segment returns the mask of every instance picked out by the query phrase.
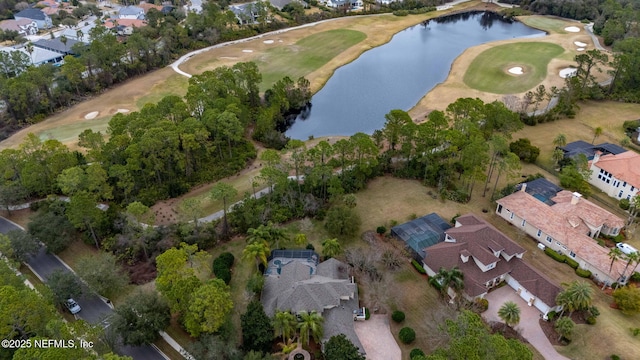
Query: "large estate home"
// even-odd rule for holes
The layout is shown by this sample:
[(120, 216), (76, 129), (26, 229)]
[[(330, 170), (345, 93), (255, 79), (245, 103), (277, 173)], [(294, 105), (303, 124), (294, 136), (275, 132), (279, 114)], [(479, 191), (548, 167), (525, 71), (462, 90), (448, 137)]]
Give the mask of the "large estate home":
[(556, 284), (522, 260), (525, 250), (511, 239), (484, 220), (473, 214), (467, 214), (456, 219), (455, 227), (445, 231), (446, 235), (445, 241), (432, 246), (427, 249), (427, 254), (423, 261), (424, 268), (429, 276), (435, 275), (440, 268), (450, 269), (457, 266), (464, 274), (463, 296), (470, 300), (484, 297), (489, 290), (504, 282), (517, 292), (519, 296), (527, 302), (529, 306), (534, 306), (545, 315), (550, 311), (556, 310), (555, 299), (557, 295), (561, 290)]
[(617, 145), (609, 143), (602, 143), (596, 145), (580, 140), (566, 144), (566, 145), (558, 148), (562, 150), (564, 158), (570, 158), (574, 159), (582, 153), (588, 160), (592, 160), (597, 152), (601, 152), (603, 154), (611, 154), (615, 155), (620, 154), (627, 151), (627, 150)]
[(578, 193), (571, 193), (556, 186), (545, 179), (537, 179), (531, 182), (521, 184), (519, 190), (497, 201), (496, 213), (501, 217), (527, 234), (540, 243), (557, 251), (578, 262), (580, 268), (591, 271), (596, 280), (610, 284), (616, 282), (626, 283), (625, 270), (625, 265), (623, 261), (617, 260), (612, 263), (608, 248), (601, 246), (594, 240), (599, 234), (612, 235), (619, 234), (624, 225), (624, 220), (605, 210), (585, 199)]
[(319, 257), (313, 250), (274, 250), (269, 258), (269, 262), (264, 274), (265, 278), (261, 299), (266, 314), (272, 318), (277, 311), (289, 311), (294, 314), (304, 311), (310, 312), (315, 311), (324, 317), (322, 344), (335, 335), (344, 334), (364, 355), (364, 349), (355, 331), (353, 323), (358, 315), (359, 305), (357, 285), (349, 274), (347, 265), (333, 258), (319, 263)]
[(636, 196), (640, 187), (640, 154), (633, 151), (628, 151), (618, 154), (604, 154), (597, 151), (590, 163), (591, 176), (588, 182), (604, 192), (609, 196), (618, 199), (630, 199)]

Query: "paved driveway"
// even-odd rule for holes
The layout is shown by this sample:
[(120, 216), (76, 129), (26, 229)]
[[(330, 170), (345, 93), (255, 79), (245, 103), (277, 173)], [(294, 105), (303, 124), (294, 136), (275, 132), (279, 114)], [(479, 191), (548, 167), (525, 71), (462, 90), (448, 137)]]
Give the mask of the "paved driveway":
[(537, 308), (530, 306), (509, 286), (505, 286), (488, 294), (486, 297), (489, 302), (489, 308), (481, 315), (488, 321), (493, 321), (502, 322), (498, 315), (499, 308), (507, 301), (513, 301), (519, 306), (521, 313), (521, 318), (519, 324), (515, 327), (521, 335), (526, 339), (548, 360), (570, 360), (559, 354), (551, 344), (542, 330), (539, 324), (539, 320), (542, 314)]
[(401, 360), (401, 351), (390, 330), (388, 316), (384, 315), (372, 314), (369, 320), (365, 321), (357, 321), (354, 325), (355, 331), (365, 350), (367, 360)]

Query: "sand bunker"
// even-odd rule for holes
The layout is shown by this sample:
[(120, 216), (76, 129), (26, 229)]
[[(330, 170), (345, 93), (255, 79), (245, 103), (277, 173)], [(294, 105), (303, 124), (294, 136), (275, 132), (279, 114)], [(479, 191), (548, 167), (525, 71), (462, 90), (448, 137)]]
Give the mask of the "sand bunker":
[(251, 53), (254, 51), (252, 50), (245, 49), (243, 50), (242, 51), (242, 52), (247, 53)]
[(266, 44), (273, 44), (274, 42), (274, 40), (264, 40), (263, 43)]
[(579, 47), (586, 47), (587, 45), (587, 44), (582, 42), (576, 41), (575, 40), (574, 44)]
[(586, 49), (584, 48), (580, 47), (582, 48), (577, 48), (577, 51), (583, 51)]
[(523, 68), (521, 67), (513, 67), (507, 70), (511, 74), (518, 75), (522, 75), (523, 73)]
[(131, 110), (127, 109), (125, 109), (121, 108), (117, 110), (116, 113), (127, 113)]
[(565, 68), (561, 70), (560, 69), (559, 75), (561, 78), (565, 78), (575, 76), (577, 72), (577, 69), (575, 68)]
[(99, 112), (98, 111), (94, 111), (85, 115), (84, 119), (90, 120), (96, 118), (99, 114)]
[(575, 33), (580, 32), (580, 28), (579, 28), (575, 26), (569, 26), (571, 27), (566, 27), (564, 30), (568, 32), (572, 32)]

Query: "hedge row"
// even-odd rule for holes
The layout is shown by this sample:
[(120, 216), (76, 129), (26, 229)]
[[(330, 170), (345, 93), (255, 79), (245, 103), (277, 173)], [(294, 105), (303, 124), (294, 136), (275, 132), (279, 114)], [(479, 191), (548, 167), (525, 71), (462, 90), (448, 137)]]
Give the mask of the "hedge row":
[(424, 268), (414, 259), (413, 261), (412, 259), (412, 264), (417, 271), (422, 274), (426, 274), (426, 272)]
[(566, 258), (565, 261), (568, 265), (574, 269), (577, 269), (579, 265), (578, 262), (570, 258)]
[(590, 278), (592, 275), (591, 271), (584, 269), (580, 268), (576, 268), (575, 271), (576, 274), (581, 277), (586, 278)]
[(559, 253), (556, 251), (548, 247), (546, 247), (544, 251), (546, 254), (555, 260), (559, 262), (565, 262), (566, 258), (567, 257), (563, 254)]
[(222, 280), (227, 284), (229, 284), (231, 277), (231, 269), (233, 265), (235, 259), (232, 253), (226, 252), (221, 254), (213, 261), (213, 267), (212, 265), (214, 275), (218, 278)]
[(579, 263), (563, 254), (560, 253), (548, 247), (543, 251), (550, 257), (559, 262), (563, 262), (567, 264), (574, 269), (576, 274), (581, 277), (586, 278), (590, 278), (592, 274), (589, 270), (579, 268)]

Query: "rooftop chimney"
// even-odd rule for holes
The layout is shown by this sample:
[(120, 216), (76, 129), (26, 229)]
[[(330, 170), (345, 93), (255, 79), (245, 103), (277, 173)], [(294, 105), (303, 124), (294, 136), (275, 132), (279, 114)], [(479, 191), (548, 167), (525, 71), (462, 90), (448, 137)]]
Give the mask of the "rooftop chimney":
[(594, 164), (598, 162), (600, 157), (603, 153), (599, 150), (595, 152), (594, 155), (592, 162), (592, 164)]
[(576, 192), (575, 191), (572, 195), (571, 203), (572, 205), (576, 205), (579, 201), (582, 196), (580, 193)]
[(526, 192), (527, 184), (526, 182), (521, 184), (521, 188), (520, 191), (525, 192)]

